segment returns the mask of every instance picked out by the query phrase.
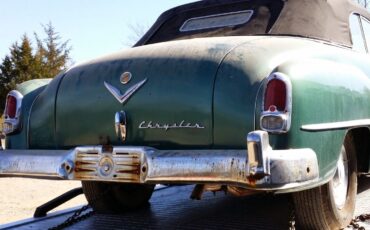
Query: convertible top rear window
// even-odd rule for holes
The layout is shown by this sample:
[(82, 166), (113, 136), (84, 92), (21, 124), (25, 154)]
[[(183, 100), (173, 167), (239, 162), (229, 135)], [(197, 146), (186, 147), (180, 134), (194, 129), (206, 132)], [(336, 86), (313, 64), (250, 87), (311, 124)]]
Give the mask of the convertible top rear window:
[(259, 0), (253, 0), (251, 1), (231, 2), (227, 3), (210, 5), (185, 10), (174, 14), (161, 24), (161, 25), (145, 44), (162, 42), (166, 41), (202, 37), (232, 36), (263, 34), (267, 34), (278, 17), (284, 5), (283, 1)]
[(244, 11), (234, 12), (229, 13), (219, 14), (201, 17), (192, 18), (188, 20), (181, 26), (180, 31), (181, 32), (193, 31), (198, 30), (216, 28), (224, 27), (233, 26), (244, 24), (248, 22), (251, 18), (253, 14), (253, 10), (248, 10)]
[[(203, 0), (176, 7), (167, 11), (160, 16), (156, 22), (144, 36), (134, 46), (138, 46), (174, 40), (201, 37), (230, 36), (267, 35), (279, 35), (304, 37), (324, 40), (349, 47), (353, 46), (349, 26), (349, 15), (353, 13), (361, 15), (370, 20), (370, 13), (350, 0), (344, 0), (340, 1), (334, 0), (262, 0)], [(240, 23), (238, 17), (234, 17), (233, 13), (243, 11), (248, 11), (253, 10), (250, 20), (245, 23)], [(214, 15), (223, 15), (232, 16), (224, 22), (218, 17)]]

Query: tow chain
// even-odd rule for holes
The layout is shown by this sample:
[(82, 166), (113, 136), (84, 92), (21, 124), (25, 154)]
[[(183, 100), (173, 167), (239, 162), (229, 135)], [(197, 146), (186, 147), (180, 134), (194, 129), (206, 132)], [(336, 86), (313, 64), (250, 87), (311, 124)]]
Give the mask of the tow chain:
[(82, 213), (89, 209), (90, 207), (89, 205), (85, 205), (80, 209), (78, 210), (64, 222), (54, 227), (48, 229), (51, 230), (60, 230), (73, 225), (74, 224), (86, 219), (94, 214), (95, 212), (92, 210), (82, 215)]
[(370, 214), (362, 214), (358, 216), (353, 219), (352, 220), (349, 226), (347, 227), (352, 227), (352, 229), (365, 230), (365, 227), (359, 225), (360, 222), (367, 222), (365, 221), (370, 220)]
[[(73, 225), (90, 217), (95, 214), (95, 211), (93, 210), (89, 211), (85, 213), (84, 212), (90, 208), (92, 207), (89, 204), (82, 207), (78, 210), (75, 213), (62, 223), (56, 226), (49, 228), (49, 230), (61, 230), (65, 228)], [(94, 203), (106, 195), (111, 188), (109, 187), (97, 197), (93, 200), (89, 202), (91, 203)]]

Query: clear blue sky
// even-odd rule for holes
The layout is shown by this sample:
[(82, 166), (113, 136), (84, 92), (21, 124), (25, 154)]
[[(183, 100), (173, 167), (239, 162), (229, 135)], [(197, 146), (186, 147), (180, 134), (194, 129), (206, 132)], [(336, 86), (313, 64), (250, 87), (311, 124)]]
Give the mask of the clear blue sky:
[(46, 24), (51, 22), (63, 40), (70, 40), (69, 44), (72, 46), (71, 57), (75, 62), (79, 62), (122, 49), (127, 48), (127, 44), (130, 43), (129, 37), (132, 32), (127, 25), (134, 25), (137, 23), (141, 25), (151, 25), (162, 12), (172, 7), (186, 3), (196, 1), (194, 0), (97, 0), (0, 0), (0, 60), (2, 60), (6, 54), (9, 54), (9, 48), (15, 41), (19, 41), (22, 35), (26, 33), (29, 37), (33, 38), (34, 31), (42, 38), (45, 36), (41, 24)]

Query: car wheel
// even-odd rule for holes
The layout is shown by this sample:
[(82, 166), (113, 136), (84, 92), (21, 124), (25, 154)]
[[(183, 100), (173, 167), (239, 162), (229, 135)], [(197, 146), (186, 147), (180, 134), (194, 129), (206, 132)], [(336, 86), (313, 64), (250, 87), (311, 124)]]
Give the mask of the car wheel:
[(293, 196), (297, 221), (297, 225), (302, 229), (341, 229), (347, 226), (353, 217), (357, 191), (357, 164), (355, 152), (352, 139), (348, 136), (347, 136), (341, 149), (341, 153), (337, 165), (337, 169), (335, 175), (328, 183), (316, 188), (300, 192), (294, 193)]
[(132, 184), (118, 183), (98, 182), (82, 181), (82, 187), (86, 198), (89, 204), (96, 212), (103, 213), (120, 213), (138, 208), (146, 205), (151, 197), (154, 190), (154, 185)]

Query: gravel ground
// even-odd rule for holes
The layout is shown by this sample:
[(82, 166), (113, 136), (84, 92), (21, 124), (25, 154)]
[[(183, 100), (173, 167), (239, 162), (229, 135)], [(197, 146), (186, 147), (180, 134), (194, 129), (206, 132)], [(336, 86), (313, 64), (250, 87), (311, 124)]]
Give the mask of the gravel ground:
[[(26, 218), (32, 217), (35, 209), (39, 206), (71, 189), (82, 186), (79, 181), (60, 181), (42, 180), (18, 178), (0, 178), (0, 225)], [(82, 194), (54, 210), (60, 210), (79, 205), (86, 204), (87, 202)]]
[[(81, 183), (78, 181), (67, 181), (45, 180), (18, 178), (0, 178), (0, 225), (18, 220), (32, 217), (34, 212), (37, 207), (62, 194), (74, 188), (80, 187)], [(82, 194), (57, 208), (53, 211), (72, 207), (88, 203)], [(4, 140), (1, 139), (2, 146)]]

